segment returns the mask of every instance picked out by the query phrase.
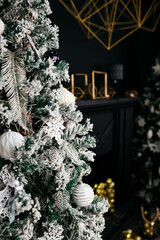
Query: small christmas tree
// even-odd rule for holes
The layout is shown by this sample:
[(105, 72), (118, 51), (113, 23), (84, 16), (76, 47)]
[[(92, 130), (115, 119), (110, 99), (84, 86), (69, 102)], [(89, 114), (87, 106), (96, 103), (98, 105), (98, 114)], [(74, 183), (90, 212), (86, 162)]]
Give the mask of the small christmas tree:
[(75, 97), (62, 86), (62, 81), (69, 81), (68, 64), (64, 61), (60, 61), (54, 49), (58, 49), (58, 27), (52, 25), (47, 15), (52, 14), (47, 0), (0, 0), (0, 64), (1, 68), (0, 77), (0, 188), (0, 239), (26, 239), (45, 240), (53, 239), (58, 240), (62, 239), (79, 240), (100, 239), (105, 223), (103, 215), (108, 209), (108, 202), (98, 197), (94, 198), (93, 190), (89, 185), (82, 182), (83, 177), (92, 172), (88, 162), (94, 161), (94, 153), (89, 149), (95, 147), (95, 139), (88, 134), (93, 129), (88, 118), (84, 125), (80, 123), (83, 117), (81, 112), (76, 109)]
[(160, 172), (160, 58), (156, 58), (156, 65), (152, 67), (152, 73), (150, 78), (148, 79), (142, 95), (142, 99), (139, 114), (137, 118), (136, 130), (135, 147), (134, 155), (135, 159), (134, 166), (135, 164), (134, 181), (135, 187), (138, 191), (138, 195), (145, 201), (142, 202), (150, 207), (159, 205), (160, 189), (160, 182), (159, 178)]

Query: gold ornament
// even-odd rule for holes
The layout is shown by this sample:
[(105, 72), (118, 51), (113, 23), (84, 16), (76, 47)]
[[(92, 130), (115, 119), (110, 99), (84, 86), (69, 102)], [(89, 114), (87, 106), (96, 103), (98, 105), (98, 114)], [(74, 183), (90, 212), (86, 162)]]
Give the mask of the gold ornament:
[(132, 235), (133, 237), (133, 232), (130, 228), (129, 230), (126, 230), (122, 232), (120, 240), (133, 240)]
[(143, 239), (139, 236), (135, 236), (134, 239), (135, 240), (141, 240)]
[(135, 98), (133, 97), (138, 97), (138, 93), (139, 94), (136, 90), (128, 90), (125, 92), (125, 96), (128, 97)]
[(115, 195), (115, 183), (111, 180), (113, 179), (109, 178), (105, 181), (107, 182), (102, 182), (98, 184), (95, 184), (93, 188), (95, 195), (96, 196), (101, 196), (99, 197), (104, 198), (108, 200), (109, 202), (109, 210), (110, 212), (114, 212)]
[(158, 219), (159, 215), (160, 211), (159, 213), (159, 208), (156, 208), (156, 214), (153, 220), (149, 221), (149, 219), (148, 221), (146, 217), (148, 213), (147, 211), (144, 211), (143, 205), (141, 208), (141, 214), (144, 221), (144, 229), (143, 234), (147, 237), (152, 237), (154, 234), (154, 228), (155, 224)]
[[(83, 1), (83, 4), (73, 0), (67, 1), (67, 4), (65, 0), (59, 0), (60, 2), (66, 9), (78, 22), (82, 28), (88, 39), (95, 38), (108, 50), (112, 48), (139, 29), (141, 29), (152, 32), (155, 31), (156, 28), (160, 19), (160, 2), (156, 0), (149, 1), (135, 0), (89, 0)], [(118, 31), (118, 34), (115, 33)]]
[(120, 240), (141, 240), (143, 239), (139, 236), (135, 235), (131, 229), (127, 229), (129, 230), (125, 230), (122, 232)]

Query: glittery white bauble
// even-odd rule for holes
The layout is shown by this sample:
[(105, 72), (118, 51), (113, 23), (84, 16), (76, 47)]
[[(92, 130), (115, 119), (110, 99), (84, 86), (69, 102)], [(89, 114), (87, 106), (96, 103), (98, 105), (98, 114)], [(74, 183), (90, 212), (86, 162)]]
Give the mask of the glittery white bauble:
[(14, 153), (15, 149), (20, 147), (25, 144), (24, 143), (25, 139), (24, 138), (20, 133), (9, 130), (9, 131), (5, 133), (0, 136), (0, 157), (4, 158), (5, 159), (13, 161), (14, 159)]
[(94, 198), (94, 194), (93, 190), (88, 184), (82, 183), (80, 184), (79, 184), (74, 188), (73, 193), (73, 200), (78, 206), (83, 207), (87, 206), (91, 204)]
[(150, 139), (152, 138), (153, 134), (153, 133), (152, 129), (149, 129), (147, 133), (147, 138)]
[(57, 91), (58, 95), (58, 101), (60, 105), (69, 104), (75, 104), (75, 96), (65, 88), (61, 86)]
[(4, 25), (3, 21), (0, 19), (0, 35), (3, 34), (5, 26)]

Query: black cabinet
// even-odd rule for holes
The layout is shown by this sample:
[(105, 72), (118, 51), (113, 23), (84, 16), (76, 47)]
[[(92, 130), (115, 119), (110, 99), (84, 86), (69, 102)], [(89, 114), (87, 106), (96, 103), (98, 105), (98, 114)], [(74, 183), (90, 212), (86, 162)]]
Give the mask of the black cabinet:
[(89, 118), (94, 125), (93, 135), (96, 137), (97, 146), (95, 150), (96, 154), (95, 162), (91, 165), (92, 169), (92, 173), (86, 179), (87, 182), (93, 186), (93, 184), (105, 181), (109, 177), (113, 178), (115, 182), (116, 188), (116, 204), (121, 205), (126, 202), (131, 196), (131, 188), (132, 154), (133, 127), (134, 117), (134, 107), (140, 100), (140, 98), (114, 98), (112, 99), (86, 100), (77, 101), (78, 109), (83, 113), (84, 119)]

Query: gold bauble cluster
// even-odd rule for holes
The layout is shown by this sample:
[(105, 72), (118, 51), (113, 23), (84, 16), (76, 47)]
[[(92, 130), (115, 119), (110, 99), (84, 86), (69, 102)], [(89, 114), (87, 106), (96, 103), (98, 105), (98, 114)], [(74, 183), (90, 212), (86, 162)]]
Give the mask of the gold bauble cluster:
[(104, 198), (109, 201), (109, 210), (110, 212), (114, 212), (115, 196), (115, 184), (111, 178), (109, 178), (105, 181), (107, 182), (102, 182), (98, 184), (95, 184), (93, 189), (95, 194), (95, 196), (99, 196), (103, 198)]

